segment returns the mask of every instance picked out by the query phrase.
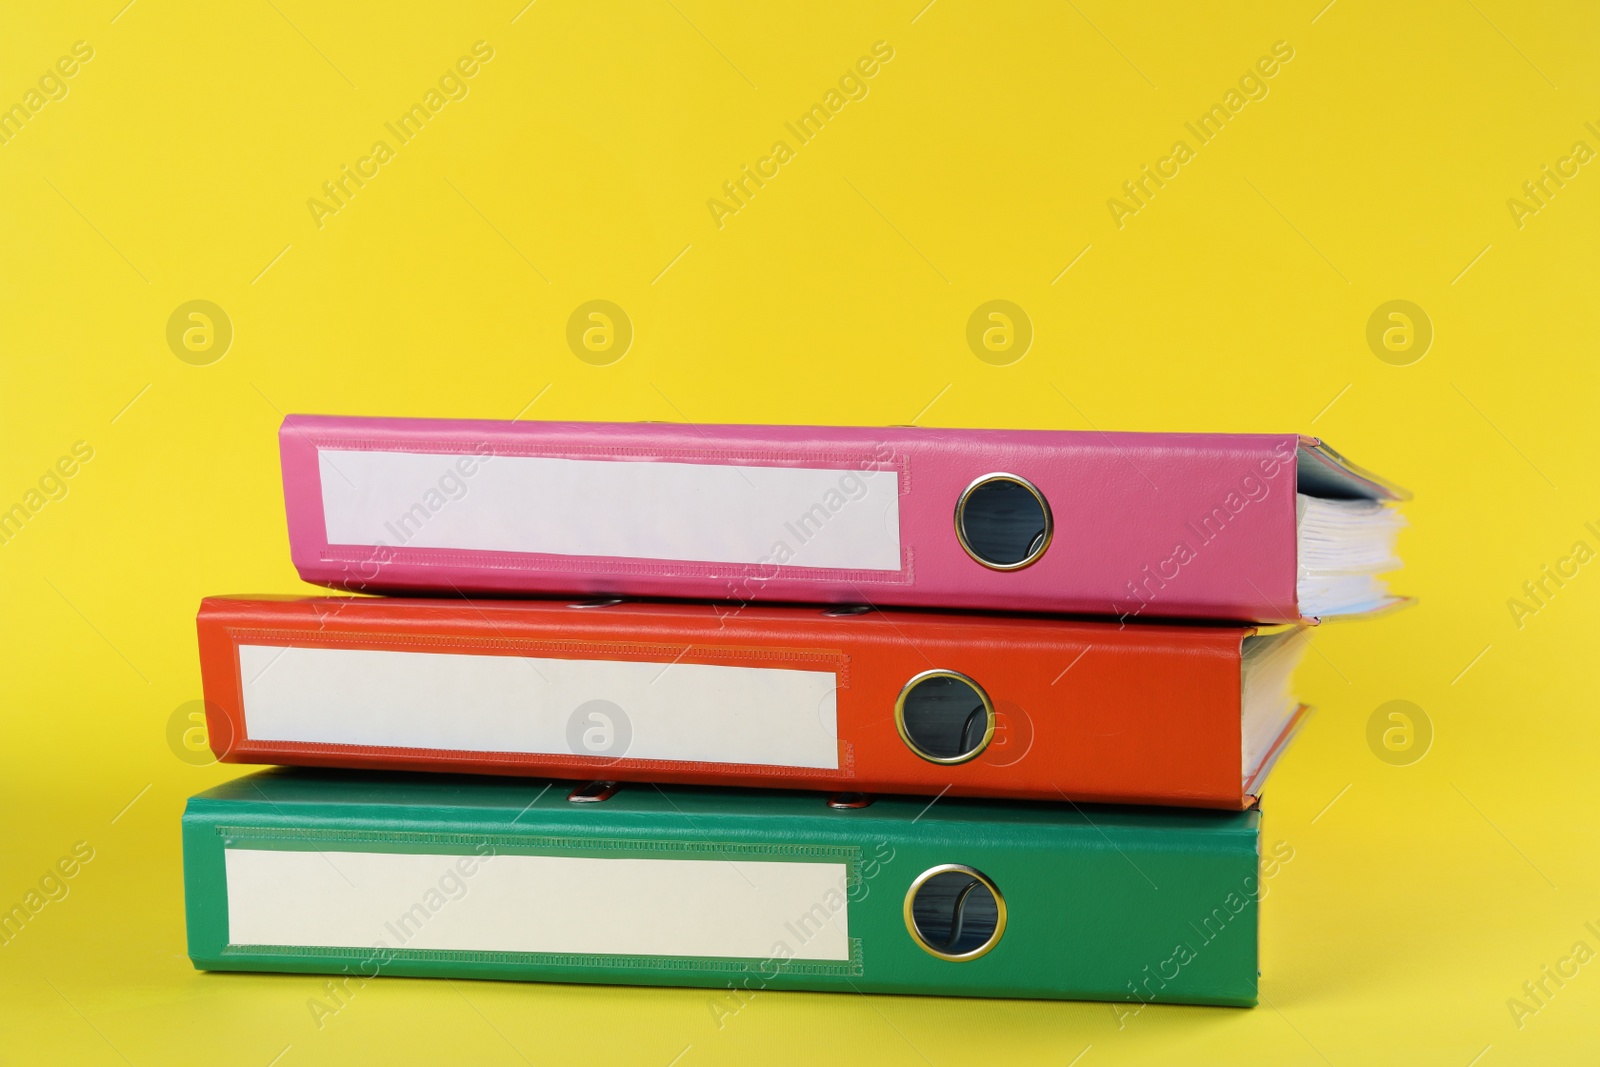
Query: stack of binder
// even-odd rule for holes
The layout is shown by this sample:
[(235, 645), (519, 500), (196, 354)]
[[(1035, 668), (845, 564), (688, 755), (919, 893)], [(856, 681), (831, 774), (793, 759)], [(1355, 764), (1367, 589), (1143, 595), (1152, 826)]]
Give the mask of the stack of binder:
[(605, 983), (1250, 1005), (1256, 1001), (1258, 908), (1276, 854), (1260, 849), (1260, 785), (1306, 715), (1289, 685), (1308, 624), (1388, 609), (1402, 493), (1309, 437), (461, 421), (289, 416), (280, 434), (291, 551), (301, 577), (356, 596), (207, 598), (197, 619), (209, 734), (221, 760), (279, 765), (192, 797), (183, 820), (190, 957), (199, 969), (409, 975)]

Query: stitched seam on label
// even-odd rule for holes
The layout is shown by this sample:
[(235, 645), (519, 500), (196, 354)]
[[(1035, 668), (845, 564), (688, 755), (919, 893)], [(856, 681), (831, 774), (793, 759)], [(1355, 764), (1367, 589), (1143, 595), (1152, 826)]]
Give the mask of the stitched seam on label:
[[(703, 853), (715, 858), (735, 854), (751, 859), (773, 856), (819, 862), (834, 862), (852, 865), (846, 884), (852, 884), (860, 875), (853, 867), (860, 862), (861, 847), (853, 845), (810, 845), (781, 842), (760, 843), (633, 838), (606, 838), (566, 835), (512, 834), (489, 832), (391, 830), (292, 826), (254, 826), (218, 823), (212, 826), (217, 836), (224, 838), (226, 847), (237, 841), (286, 841), (310, 843), (469, 845), (487, 844), (519, 849), (518, 855), (540, 855), (539, 850), (633, 852), (670, 852)], [(492, 857), (478, 857), (485, 862)]]
[(232, 745), (230, 755), (306, 754), (310, 755), (391, 757), (414, 763), (464, 764), (548, 768), (553, 776), (556, 770), (580, 771), (587, 775), (597, 775), (615, 770), (647, 772), (655, 770), (677, 770), (692, 771), (713, 769), (721, 774), (774, 778), (854, 777), (854, 751), (840, 751), (839, 768), (667, 759), (618, 758), (535, 752), (520, 753), (467, 749), (440, 749), (296, 741), (247, 741)]
[[(318, 451), (370, 451), (491, 459), (501, 457), (568, 459), (616, 458), (622, 461), (683, 462), (725, 466), (760, 466), (836, 470), (840, 473), (899, 470), (904, 475), (907, 465), (904, 459), (881, 460), (871, 457), (871, 448), (864, 445), (860, 451), (802, 451), (776, 446), (730, 449), (672, 445), (643, 445), (585, 444), (543, 441), (525, 443), (498, 437), (466, 443), (432, 438), (351, 438), (313, 434), (309, 438)], [(484, 453), (475, 446), (488, 442), (492, 451)]]
[[(628, 662), (683, 663), (712, 666), (727, 665), (691, 658), (698, 652), (702, 657), (728, 659), (757, 663), (800, 663), (824, 666), (837, 676), (839, 689), (849, 686), (849, 659), (843, 653), (825, 650), (712, 645), (692, 643), (594, 642), (443, 635), (425, 635), (372, 631), (331, 633), (319, 631), (231, 628), (227, 629), (236, 646), (246, 644), (270, 647), (330, 647), (364, 651), (404, 651), (394, 646), (427, 650), (451, 649), (470, 655), (472, 649), (529, 652), (572, 653), (554, 658), (585, 662), (622, 661)], [(357, 647), (376, 643), (385, 647), (374, 649)]]
[[(586, 969), (610, 967), (654, 971), (695, 971), (735, 974), (749, 972), (752, 962), (774, 967), (780, 975), (860, 977), (864, 974), (861, 939), (851, 936), (849, 961), (782, 960), (751, 957), (741, 959), (725, 958), (644, 956), (556, 953), (530, 953), (458, 950), (382, 949), (383, 958), (396, 961), (477, 963)], [(225, 945), (220, 955), (288, 959), (322, 958), (370, 962), (377, 958), (379, 950), (327, 947)]]
[[(749, 580), (758, 584), (771, 580), (826, 581), (845, 583), (910, 584), (913, 561), (910, 547), (902, 545), (900, 570), (876, 570), (788, 567), (778, 564), (633, 559), (622, 557), (578, 557), (547, 554), (439, 548), (412, 549), (373, 545), (324, 545), (318, 552), (323, 563), (367, 565), (376, 568), (380, 575), (385, 566), (451, 566), (465, 569), (564, 573), (641, 574), (659, 577), (672, 577)], [(374, 553), (381, 549), (385, 559), (374, 559)]]

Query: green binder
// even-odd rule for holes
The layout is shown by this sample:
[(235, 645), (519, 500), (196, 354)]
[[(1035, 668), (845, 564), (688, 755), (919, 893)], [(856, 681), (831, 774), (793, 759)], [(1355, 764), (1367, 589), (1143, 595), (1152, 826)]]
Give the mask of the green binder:
[(326, 973), (362, 979), (392, 975), (706, 987), (738, 991), (776, 989), (1251, 1005), (1256, 1002), (1259, 813), (889, 798), (860, 799), (819, 794), (449, 777), (272, 769), (232, 781), (190, 799), (183, 822), (189, 954), (200, 969)]

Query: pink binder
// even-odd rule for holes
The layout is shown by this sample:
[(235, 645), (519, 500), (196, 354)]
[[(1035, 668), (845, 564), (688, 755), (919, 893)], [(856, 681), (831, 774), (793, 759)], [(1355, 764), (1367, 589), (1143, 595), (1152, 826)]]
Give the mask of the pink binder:
[[(1326, 530), (1383, 520), (1405, 493), (1350, 464), (1316, 439), (1294, 435), (1184, 434), (437, 420), (290, 415), (279, 433), (293, 562), (304, 580), (353, 591), (668, 597), (915, 606), (1286, 622), (1309, 616), (1307, 573), (1327, 563)], [(1339, 571), (1330, 614), (1373, 611), (1398, 602), (1375, 580), (1356, 587)], [(1374, 572), (1395, 564), (1368, 550), (1355, 572)], [(1307, 530), (1306, 515), (1336, 519)]]

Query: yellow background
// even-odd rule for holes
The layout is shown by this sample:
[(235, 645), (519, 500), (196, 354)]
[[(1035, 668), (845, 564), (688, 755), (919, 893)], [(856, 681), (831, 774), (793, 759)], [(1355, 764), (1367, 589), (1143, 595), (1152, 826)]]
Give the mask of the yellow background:
[[(0, 552), (4, 705), (2, 905), (14, 904), (79, 840), (95, 857), (0, 955), (0, 1062), (151, 1064), (412, 1062), (713, 1064), (789, 1060), (895, 1063), (1559, 1063), (1600, 1053), (1600, 963), (1591, 963), (1518, 1027), (1506, 1002), (1600, 926), (1595, 645), (1600, 563), (1589, 563), (1519, 628), (1506, 602), (1581, 539), (1600, 549), (1600, 482), (1593, 459), (1599, 166), (1589, 164), (1519, 229), (1506, 201), (1600, 125), (1599, 14), (1581, 4), (1307, 2), (1201, 11), (1182, 5), (924, 3), (789, 5), (672, 0), (416, 5), (106, 1), (9, 6), (0, 20), (0, 104), (20, 99), (79, 39), (95, 54), (0, 152), (0, 508), (20, 500), (78, 440), (95, 454)], [(1416, 493), (1398, 586), (1422, 599), (1410, 612), (1322, 629), (1299, 683), (1319, 711), (1268, 787), (1266, 839), (1294, 847), (1262, 910), (1262, 1005), (1254, 1010), (1153, 1007), (1120, 1026), (1110, 1006), (763, 993), (718, 1029), (707, 992), (382, 980), (317, 1028), (307, 1007), (319, 979), (196, 974), (185, 959), (178, 820), (186, 796), (239, 771), (186, 764), (166, 742), (173, 709), (200, 696), (192, 617), (202, 594), (305, 591), (288, 563), (275, 436), (285, 412), (475, 417), (1310, 432)], [(480, 39), (495, 57), (320, 230), (306, 204)], [(567, 348), (567, 316), (591, 298), (624, 307), (636, 336), (621, 361), (596, 367)], [(1392, 298), (1425, 308), (1436, 335), (1424, 359), (1394, 367), (1367, 347), (1367, 317)], [(991, 298), (1022, 306), (1036, 334), (1024, 359), (996, 367), (967, 348), (967, 317)], [(225, 308), (235, 339), (219, 363), (189, 366), (165, 342), (168, 316), (194, 298)], [(1419, 763), (1389, 766), (1366, 743), (1371, 712), (1394, 698), (1422, 707), (1436, 736)], [(895, 55), (809, 145), (784, 130), (880, 39)], [(1184, 131), (1280, 40), (1295, 54), (1210, 145)], [(705, 202), (782, 138), (796, 157), (719, 230)], [(1106, 202), (1182, 137), (1196, 156), (1119, 230)]]

